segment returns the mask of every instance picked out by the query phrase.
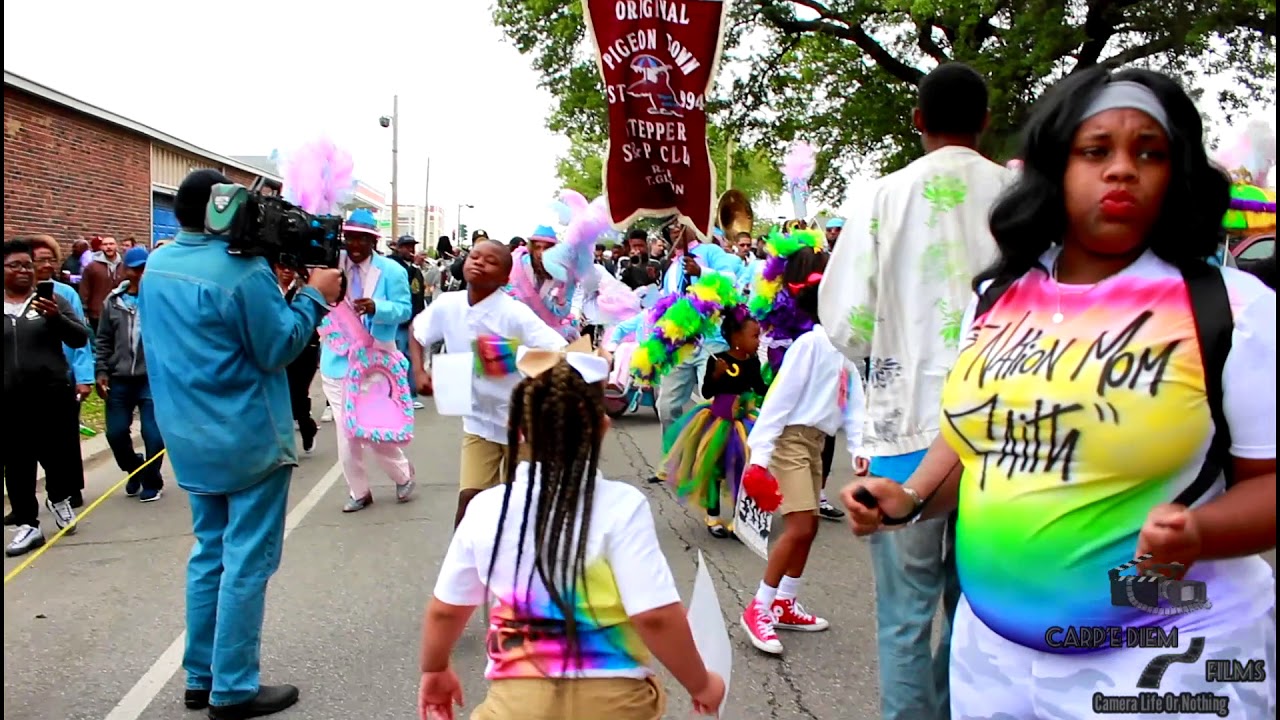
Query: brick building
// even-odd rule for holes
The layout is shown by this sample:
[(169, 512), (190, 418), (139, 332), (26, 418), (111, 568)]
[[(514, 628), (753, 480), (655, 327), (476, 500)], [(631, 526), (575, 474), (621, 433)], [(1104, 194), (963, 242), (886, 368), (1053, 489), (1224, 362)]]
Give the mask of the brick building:
[(81, 101), (7, 71), (4, 75), (4, 238), (41, 233), (52, 235), (68, 247), (74, 239), (96, 235), (132, 236), (141, 241), (168, 238), (178, 232), (172, 211), (173, 196), (183, 177), (196, 168), (217, 168), (236, 182), (250, 186), (258, 176), (278, 180), (276, 176), (242, 162), (204, 150), (172, 136)]

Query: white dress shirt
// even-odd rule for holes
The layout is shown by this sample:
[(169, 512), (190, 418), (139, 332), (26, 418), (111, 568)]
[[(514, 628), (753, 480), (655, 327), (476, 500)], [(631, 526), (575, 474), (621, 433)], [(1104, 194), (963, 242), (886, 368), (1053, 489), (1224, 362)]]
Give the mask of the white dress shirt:
[[(862, 450), (862, 429), (865, 416), (865, 402), (860, 375), (855, 365), (835, 348), (822, 325), (815, 325), (812, 330), (795, 339), (786, 353), (783, 363), (767, 394), (756, 422), (747, 440), (751, 464), (768, 467), (778, 439), (786, 427), (793, 426), (813, 427), (828, 435), (835, 435), (842, 426), (845, 430), (848, 450), (853, 458), (865, 456)], [(845, 402), (840, 401), (844, 392)]]

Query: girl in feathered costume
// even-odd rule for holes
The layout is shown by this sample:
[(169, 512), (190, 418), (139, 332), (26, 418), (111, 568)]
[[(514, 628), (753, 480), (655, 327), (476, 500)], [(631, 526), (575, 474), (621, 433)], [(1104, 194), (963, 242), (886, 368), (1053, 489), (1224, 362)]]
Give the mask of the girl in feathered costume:
[[(513, 254), (513, 266), (507, 291), (530, 307), (546, 323), (569, 340), (577, 339), (584, 324), (614, 324), (640, 313), (639, 299), (626, 287), (593, 261), (595, 240), (611, 228), (607, 203), (603, 196), (590, 203), (579, 193), (565, 189), (558, 204), (561, 225), (567, 225), (562, 237), (550, 224), (540, 225), (527, 239), (527, 247), (517, 249)], [(573, 317), (574, 297), (580, 290), (583, 295), (581, 305), (582, 318)]]
[[(664, 437), (666, 477), (681, 501), (700, 507), (705, 511), (708, 530), (715, 538), (728, 538), (732, 532), (732, 515), (737, 503), (739, 481), (749, 459), (746, 441), (758, 415), (758, 406), (767, 389), (758, 356), (760, 327), (743, 304), (721, 312), (721, 332), (731, 349), (709, 357), (701, 392), (706, 401), (695, 406), (668, 429)], [(721, 520), (722, 508), (727, 511), (729, 521)]]

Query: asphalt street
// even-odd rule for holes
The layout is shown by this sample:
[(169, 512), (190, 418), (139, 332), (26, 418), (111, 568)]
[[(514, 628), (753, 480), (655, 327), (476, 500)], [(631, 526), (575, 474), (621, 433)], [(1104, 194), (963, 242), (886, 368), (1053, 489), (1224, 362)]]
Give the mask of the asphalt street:
[[(409, 451), (418, 473), (419, 491), (412, 503), (396, 505), (390, 481), (374, 471), (376, 504), (361, 513), (341, 514), (346, 488), (336, 467), (332, 424), (322, 426), (321, 444), (295, 471), (284, 560), (271, 585), (264, 636), (264, 681), (297, 683), (303, 693), (299, 706), (277, 717), (316, 720), (405, 720), (414, 717), (421, 613), (450, 537), (457, 488), (460, 421), (437, 416), (430, 404), (418, 414), (416, 437)], [(117, 492), (83, 520), (79, 534), (65, 538), (4, 587), (4, 719), (9, 720), (177, 720), (202, 716), (182, 708), (183, 567), (191, 546), (189, 512), (184, 494), (171, 483), (161, 501), (143, 505)], [(610, 478), (634, 482), (650, 496), (662, 544), (686, 599), (692, 587), (699, 547), (703, 550), (726, 613), (735, 652), (729, 718), (736, 720), (860, 720), (878, 716), (872, 578), (867, 547), (838, 523), (824, 523), (803, 591), (810, 609), (833, 622), (830, 632), (788, 635), (785, 658), (763, 657), (747, 644), (736, 624), (742, 603), (754, 593), (764, 564), (737, 541), (710, 538), (699, 519), (674, 501), (666, 488), (644, 482), (659, 459), (659, 426), (650, 411), (619, 421), (607, 440), (602, 471)], [(458, 647), (455, 660), (471, 703), (483, 698), (483, 623), (477, 615)], [(87, 500), (91, 503), (122, 477), (109, 458), (89, 470)], [(670, 718), (689, 718), (688, 697), (671, 681)], [(852, 472), (846, 457), (837, 463), (837, 475)], [(5, 559), (7, 575), (22, 559)], [(47, 514), (41, 521), (47, 530), (55, 526)]]
[[(460, 422), (437, 416), (429, 404), (418, 415), (416, 438), (409, 451), (418, 472), (419, 492), (411, 503), (396, 505), (390, 481), (374, 472), (376, 504), (361, 513), (341, 514), (346, 489), (336, 465), (332, 424), (322, 426), (322, 442), (294, 473), (284, 561), (271, 585), (264, 637), (264, 682), (292, 682), (302, 689), (302, 702), (277, 718), (317, 720), (406, 720), (415, 717), (420, 616), (450, 537), (456, 491)], [(160, 502), (143, 505), (116, 492), (83, 520), (79, 534), (66, 537), (4, 587), (4, 719), (9, 720), (177, 720), (204, 716), (182, 708), (183, 569), (191, 543), (185, 494), (171, 484)], [(784, 635), (788, 653), (781, 659), (763, 656), (748, 645), (737, 626), (737, 613), (758, 585), (763, 563), (736, 541), (711, 539), (699, 518), (675, 502), (667, 489), (644, 482), (658, 460), (659, 426), (650, 412), (618, 421), (607, 440), (602, 470), (608, 477), (633, 482), (650, 496), (663, 548), (687, 600), (702, 549), (726, 614), (735, 649), (729, 720), (871, 720), (878, 717), (873, 584), (867, 546), (838, 523), (824, 523), (806, 577), (805, 604), (833, 623), (828, 633)], [(483, 698), (483, 623), (478, 613), (454, 655), (471, 702)], [(122, 478), (109, 456), (89, 470), (87, 500), (91, 503)], [(667, 678), (672, 697), (668, 718), (689, 718), (689, 698)], [(835, 477), (850, 475), (849, 460), (838, 456)], [(4, 559), (6, 576), (22, 560)]]

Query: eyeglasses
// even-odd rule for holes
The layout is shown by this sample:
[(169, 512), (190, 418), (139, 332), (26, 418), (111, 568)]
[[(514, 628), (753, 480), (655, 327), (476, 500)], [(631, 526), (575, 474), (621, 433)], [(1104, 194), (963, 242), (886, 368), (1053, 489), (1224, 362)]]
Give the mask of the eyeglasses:
[(34, 263), (39, 266), (56, 265), (57, 263), (55, 258), (50, 257), (48, 258), (40, 258), (35, 260)]
[(34, 264), (31, 262), (19, 262), (8, 262), (4, 263), (4, 267), (6, 270), (21, 271), (29, 271), (34, 270)]
[(787, 288), (794, 294), (804, 289), (818, 284), (821, 282), (823, 275), (821, 272), (812, 272), (804, 281), (787, 283)]

